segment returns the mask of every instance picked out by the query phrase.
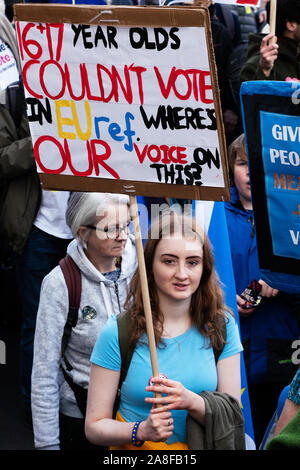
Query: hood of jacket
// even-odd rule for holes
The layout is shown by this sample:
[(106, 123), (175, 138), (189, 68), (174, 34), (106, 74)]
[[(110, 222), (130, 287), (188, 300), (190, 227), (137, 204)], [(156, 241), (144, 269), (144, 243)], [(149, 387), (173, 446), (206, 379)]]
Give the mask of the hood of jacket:
[(230, 189), (231, 196), (231, 200), (229, 202), (225, 202), (225, 206), (226, 210), (228, 210), (232, 212), (244, 214), (248, 218), (250, 213), (251, 214), (254, 212), (250, 211), (245, 211), (243, 208), (241, 203), (239, 199), (238, 192), (235, 186), (231, 186)]
[[(68, 246), (67, 250), (67, 254), (72, 257), (73, 260), (77, 265), (81, 271), (90, 281), (98, 282), (104, 282), (104, 284), (108, 284), (112, 282), (104, 277), (89, 260), (80, 244), (79, 244), (75, 238)], [(121, 271), (120, 275), (119, 280), (125, 279), (130, 276), (131, 277), (137, 263), (137, 258), (135, 244), (135, 240), (133, 235), (129, 234), (122, 257), (121, 267)]]

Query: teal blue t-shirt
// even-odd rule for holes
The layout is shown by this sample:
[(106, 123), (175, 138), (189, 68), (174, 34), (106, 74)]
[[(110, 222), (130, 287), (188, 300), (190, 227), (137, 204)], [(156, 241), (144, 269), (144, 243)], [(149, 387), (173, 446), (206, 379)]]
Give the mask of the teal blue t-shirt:
[[(181, 382), (186, 388), (198, 394), (204, 390), (214, 392), (217, 388), (217, 373), (213, 349), (208, 346), (208, 340), (201, 335), (195, 327), (191, 327), (187, 332), (175, 338), (168, 339), (164, 338), (165, 346), (161, 345), (157, 349), (157, 356), (160, 372), (166, 375), (169, 379)], [(144, 402), (145, 396), (153, 396), (153, 392), (146, 392), (145, 389), (152, 374), (150, 355), (146, 334), (142, 339), (143, 343), (136, 346), (126, 378), (121, 388), (121, 395), (119, 411), (126, 422), (134, 422), (138, 420), (146, 420), (152, 405)], [(91, 359), (92, 363), (114, 371), (119, 371), (121, 367), (121, 360), (118, 339), (118, 331), (116, 317), (112, 316), (102, 330), (94, 347)], [(219, 360), (237, 354), (243, 350), (240, 340), (238, 328), (234, 318), (229, 314), (227, 325), (227, 340)], [(176, 442), (185, 442), (187, 412), (183, 410), (172, 410), (172, 416), (174, 420), (174, 429), (173, 434), (167, 442), (169, 444)]]
[(291, 383), (288, 393), (287, 398), (295, 403), (296, 405), (300, 406), (300, 369), (298, 369)]

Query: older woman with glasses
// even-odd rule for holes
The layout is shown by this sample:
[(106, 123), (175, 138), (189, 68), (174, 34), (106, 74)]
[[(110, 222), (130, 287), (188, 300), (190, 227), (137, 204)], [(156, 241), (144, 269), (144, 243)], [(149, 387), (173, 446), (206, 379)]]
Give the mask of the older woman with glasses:
[(127, 294), (129, 282), (136, 267), (136, 254), (133, 237), (130, 233), (129, 198), (126, 196), (103, 193), (71, 193), (66, 214), (66, 220), (75, 238), (69, 245), (67, 252), (79, 269), (81, 276), (81, 295), (77, 324), (72, 330), (65, 352), (62, 358), (62, 339), (69, 309), (68, 289), (61, 267), (57, 266), (43, 281), (38, 312), (34, 346), (34, 357), (32, 377), (32, 407), (35, 447), (41, 449), (55, 449), (70, 450), (91, 449), (91, 444), (86, 440), (84, 432), (84, 410), (77, 397), (85, 397), (89, 381), (90, 363), (90, 356), (99, 333), (109, 317), (120, 313)]

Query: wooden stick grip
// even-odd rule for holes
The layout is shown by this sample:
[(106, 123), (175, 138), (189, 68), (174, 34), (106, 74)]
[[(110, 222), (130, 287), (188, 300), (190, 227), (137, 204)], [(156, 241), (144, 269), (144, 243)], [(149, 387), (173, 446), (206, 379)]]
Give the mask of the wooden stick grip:
[(149, 295), (147, 275), (146, 271), (141, 233), (139, 220), (138, 209), (137, 205), (136, 196), (130, 196), (131, 214), (136, 242), (136, 248), (139, 267), (139, 272), (141, 284), (143, 302), (145, 317), (148, 341), (149, 346), (152, 369), (152, 373), (154, 377), (159, 377), (159, 372), (155, 339), (151, 309), (150, 299)]

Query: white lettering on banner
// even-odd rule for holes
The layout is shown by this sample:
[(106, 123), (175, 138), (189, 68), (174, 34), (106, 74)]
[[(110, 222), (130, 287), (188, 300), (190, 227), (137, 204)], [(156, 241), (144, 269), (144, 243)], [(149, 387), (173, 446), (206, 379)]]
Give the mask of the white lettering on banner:
[(298, 245), (299, 241), (299, 233), (300, 233), (298, 230), (295, 234), (294, 230), (289, 230), (292, 240), (292, 241), (294, 245)]
[(273, 134), (274, 139), (279, 140), (295, 142), (297, 141), (300, 142), (300, 127), (296, 127), (294, 128), (290, 125), (286, 125), (280, 126), (279, 124), (275, 124), (272, 128), (272, 136)]
[(280, 158), (280, 162), (282, 165), (286, 165), (299, 166), (300, 164), (300, 157), (298, 153), (299, 152), (293, 151), (284, 150), (280, 149), (280, 150), (271, 148), (270, 151), (270, 157), (271, 163), (276, 163), (276, 159)]

